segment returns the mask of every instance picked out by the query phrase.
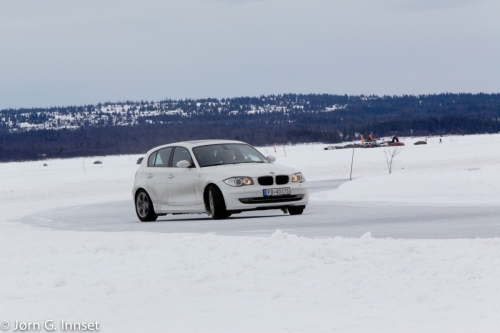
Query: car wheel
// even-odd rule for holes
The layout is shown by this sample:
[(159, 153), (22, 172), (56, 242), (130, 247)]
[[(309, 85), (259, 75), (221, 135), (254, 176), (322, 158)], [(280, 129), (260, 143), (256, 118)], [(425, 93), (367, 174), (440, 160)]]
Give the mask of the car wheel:
[(225, 205), (224, 199), (222, 194), (218, 187), (211, 185), (208, 190), (208, 205), (210, 213), (213, 219), (223, 219), (231, 215), (227, 211)]
[(304, 208), (300, 207), (289, 207), (288, 210), (290, 215), (301, 215), (303, 212)]
[(150, 222), (154, 221), (159, 217), (155, 213), (153, 207), (152, 202), (149, 196), (145, 191), (142, 190), (137, 193), (135, 203), (136, 213), (139, 219), (143, 222)]

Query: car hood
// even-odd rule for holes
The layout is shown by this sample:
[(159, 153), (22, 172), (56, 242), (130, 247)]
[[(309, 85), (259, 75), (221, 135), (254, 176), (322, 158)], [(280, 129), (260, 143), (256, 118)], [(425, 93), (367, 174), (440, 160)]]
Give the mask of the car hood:
[(213, 174), (217, 174), (229, 177), (236, 176), (240, 176), (257, 177), (269, 175), (291, 175), (300, 171), (294, 168), (289, 167), (275, 164), (271, 163), (243, 163), (241, 164), (234, 164), (205, 167), (201, 169), (204, 173), (205, 172)]

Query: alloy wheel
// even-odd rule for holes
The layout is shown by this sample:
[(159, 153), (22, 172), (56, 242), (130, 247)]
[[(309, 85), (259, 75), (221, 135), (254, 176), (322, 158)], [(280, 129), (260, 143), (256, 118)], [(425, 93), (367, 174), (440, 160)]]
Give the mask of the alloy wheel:
[(144, 218), (147, 216), (149, 209), (149, 202), (147, 196), (144, 192), (142, 192), (138, 195), (137, 200), (137, 211), (139, 215), (143, 218)]

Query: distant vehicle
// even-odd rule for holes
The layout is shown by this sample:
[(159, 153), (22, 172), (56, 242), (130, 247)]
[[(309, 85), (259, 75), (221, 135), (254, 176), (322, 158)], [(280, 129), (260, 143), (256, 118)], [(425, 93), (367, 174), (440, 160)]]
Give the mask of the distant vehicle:
[(141, 157), (137, 160), (136, 164), (141, 164), (144, 158), (145, 157)]
[(49, 165), (46, 163), (43, 164), (44, 167)]
[(94, 161), (93, 165), (94, 164), (102, 164), (102, 161)]
[(324, 150), (333, 150), (342, 149), (345, 147), (341, 146), (327, 146), (329, 147), (325, 147)]
[(398, 137), (396, 136), (395, 135), (389, 143), (388, 141), (388, 146), (404, 146), (406, 145), (402, 142), (400, 142)]
[(308, 189), (304, 177), (300, 171), (292, 168), (273, 164), (275, 156), (265, 157), (253, 147), (241, 141), (217, 140), (200, 140), (174, 143), (157, 147), (147, 153), (136, 173), (134, 185), (132, 192), (137, 216), (143, 222), (156, 220), (159, 215), (205, 213), (216, 219), (223, 219), (237, 213), (256, 210), (279, 209), (291, 215), (302, 214), (308, 202)]
[(366, 143), (362, 144), (362, 148), (372, 148), (381, 147), (381, 144), (374, 142), (364, 142)]
[(425, 145), (428, 143), (425, 141), (418, 141), (413, 144), (415, 145)]

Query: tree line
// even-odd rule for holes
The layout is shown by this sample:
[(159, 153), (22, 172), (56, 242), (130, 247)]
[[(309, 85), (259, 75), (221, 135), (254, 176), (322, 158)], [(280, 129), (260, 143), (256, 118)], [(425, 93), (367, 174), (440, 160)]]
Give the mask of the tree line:
[[(229, 139), (245, 141), (255, 145), (290, 144), (309, 142), (337, 143), (357, 139), (356, 134), (371, 134), (375, 136), (391, 136), (496, 133), (500, 132), (500, 94), (448, 94), (417, 96), (357, 96), (289, 94), (225, 99), (179, 100), (127, 102), (65, 108), (1, 110), (0, 117), (4, 121), (0, 127), (0, 161), (34, 160), (51, 157), (74, 157), (118, 154), (143, 153), (155, 146), (172, 142), (205, 139)], [(79, 114), (78, 121), (72, 128), (61, 127), (29, 130), (13, 126), (13, 122), (5, 119), (17, 118), (17, 125), (21, 114), (41, 121), (48, 119), (55, 111), (59, 114), (66, 112), (68, 116), (59, 118), (71, 120), (70, 114)], [(119, 125), (109, 120), (101, 122), (89, 122), (90, 116), (96, 114), (93, 110), (100, 110), (105, 116), (111, 113), (109, 107), (120, 105), (122, 118), (129, 116), (132, 121)], [(163, 106), (165, 113), (158, 112)], [(237, 107), (242, 112), (235, 112)]]

